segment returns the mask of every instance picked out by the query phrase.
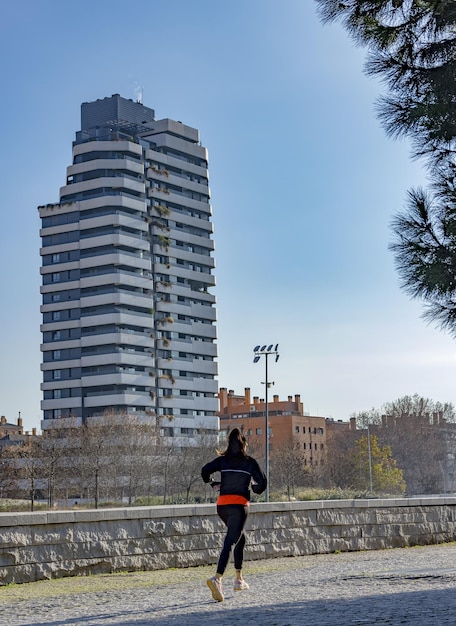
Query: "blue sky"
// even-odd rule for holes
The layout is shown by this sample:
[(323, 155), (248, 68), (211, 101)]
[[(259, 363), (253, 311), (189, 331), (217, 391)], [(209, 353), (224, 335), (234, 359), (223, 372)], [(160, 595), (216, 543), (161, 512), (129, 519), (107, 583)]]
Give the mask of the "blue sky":
[(26, 428), (40, 427), (40, 274), (38, 205), (56, 201), (71, 158), (71, 144), (80, 122), (80, 104), (116, 93), (135, 100), (142, 88), (144, 104), (155, 109), (158, 118), (170, 117), (200, 129), (202, 142), (209, 150), (212, 200), (215, 225), (220, 385), (241, 393), (247, 385), (254, 395), (264, 397), (264, 361), (254, 366), (252, 348), (259, 343), (279, 343), (280, 361), (269, 368), (274, 392), (282, 398), (299, 393), (307, 412), (346, 420), (351, 414), (415, 392), (439, 401), (455, 402), (456, 357), (453, 338), (422, 322), (420, 303), (410, 301), (400, 290), (388, 247), (391, 216), (403, 206), (408, 188), (426, 184), (425, 170), (410, 158), (408, 144), (387, 139), (374, 113), (374, 104), (382, 85), (363, 73), (365, 50), (355, 47), (341, 26), (320, 24), (313, 0), (145, 0), (123, 1), (15, 0), (0, 7), (1, 113), (2, 120), (0, 242), (0, 277), (2, 342), (0, 364), (0, 413), (14, 422), (20, 411)]

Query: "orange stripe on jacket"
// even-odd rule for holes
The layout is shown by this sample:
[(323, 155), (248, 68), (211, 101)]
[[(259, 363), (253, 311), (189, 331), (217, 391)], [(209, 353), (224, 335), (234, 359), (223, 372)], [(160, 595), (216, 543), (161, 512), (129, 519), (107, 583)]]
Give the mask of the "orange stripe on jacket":
[(234, 504), (249, 505), (249, 501), (245, 497), (238, 495), (232, 495), (220, 495), (217, 500), (216, 504), (219, 506)]

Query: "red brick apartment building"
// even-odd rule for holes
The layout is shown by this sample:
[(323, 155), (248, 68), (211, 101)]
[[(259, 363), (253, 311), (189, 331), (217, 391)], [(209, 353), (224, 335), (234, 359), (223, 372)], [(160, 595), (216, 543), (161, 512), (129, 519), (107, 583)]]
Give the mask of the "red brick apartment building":
[[(304, 408), (299, 395), (289, 396), (287, 400), (279, 400), (279, 395), (274, 395), (272, 401), (268, 401), (268, 416), (269, 446), (272, 457), (275, 451), (279, 452), (282, 446), (289, 445), (297, 445), (304, 454), (304, 461), (306, 465), (317, 466), (321, 464), (325, 457), (327, 436), (326, 421), (325, 417), (313, 416), (304, 414)], [(246, 388), (243, 396), (234, 394), (234, 391), (221, 388), (218, 395), (220, 403), (219, 415), (221, 432), (228, 433), (232, 428), (237, 427), (244, 433), (248, 440), (253, 454), (259, 457), (264, 454), (265, 432), (265, 400), (255, 396), (251, 398), (250, 389)]]

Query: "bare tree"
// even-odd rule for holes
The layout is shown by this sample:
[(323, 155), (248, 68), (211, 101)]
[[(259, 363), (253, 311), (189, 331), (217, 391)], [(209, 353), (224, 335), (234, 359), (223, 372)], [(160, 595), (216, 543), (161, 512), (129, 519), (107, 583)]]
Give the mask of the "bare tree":
[(325, 464), (323, 468), (323, 481), (327, 487), (346, 488), (353, 488), (356, 482), (356, 470), (353, 461), (353, 452), (356, 440), (360, 435), (359, 431), (346, 430), (331, 434), (327, 439), (326, 446), (326, 457)]
[(300, 442), (291, 437), (278, 445), (274, 444), (274, 448), (271, 452), (270, 472), (271, 488), (276, 490), (285, 491), (289, 501), (294, 496), (296, 487), (305, 485), (309, 478), (309, 471), (305, 469), (304, 461), (305, 455), (301, 449)]
[(0, 496), (1, 498), (9, 496), (13, 491), (17, 482), (18, 468), (16, 467), (14, 455), (17, 446), (6, 445), (0, 447)]
[(116, 429), (116, 436), (119, 454), (115, 456), (117, 460), (115, 465), (118, 481), (118, 487), (127, 497), (130, 506), (138, 496), (146, 495), (150, 489), (150, 478), (157, 463), (156, 451), (157, 429), (149, 423), (142, 422), (136, 417), (127, 416)]
[(215, 444), (214, 437), (205, 433), (203, 429), (197, 429), (192, 439), (188, 441), (188, 445), (180, 447), (178, 453), (175, 457), (174, 468), (174, 482), (179, 489), (184, 495), (184, 500), (186, 504), (190, 501), (190, 497), (192, 490), (195, 499), (203, 496), (204, 488), (201, 479), (201, 469), (204, 464), (208, 462), (208, 457), (214, 454)]
[(54, 506), (56, 496), (60, 495), (64, 493), (66, 481), (65, 463), (65, 459), (67, 452), (65, 430), (60, 428), (52, 428), (43, 432), (40, 438), (36, 439), (32, 446), (32, 455), (34, 455), (41, 473), (41, 477), (46, 485), (47, 500), (50, 507)]
[(376, 435), (382, 446), (390, 446), (398, 467), (402, 470), (407, 486), (407, 493), (411, 494), (440, 492), (445, 486), (445, 476), (447, 471), (448, 453), (448, 446), (453, 444), (453, 436), (449, 437), (447, 425), (455, 421), (455, 413), (452, 403), (440, 403), (417, 395), (405, 396), (383, 405), (380, 410), (373, 409), (356, 415), (357, 423), (366, 429), (369, 424), (372, 433)]
[(442, 445), (442, 437), (437, 427), (430, 423), (429, 416), (412, 414), (398, 417), (388, 416), (384, 425), (373, 430), (383, 445), (389, 445), (393, 451), (394, 457), (403, 472), (407, 487), (407, 494), (432, 493), (440, 491), (441, 482), (441, 473), (439, 462), (444, 460), (444, 449)]
[(112, 490), (115, 484), (115, 479), (113, 445), (115, 441), (115, 422), (110, 414), (85, 422), (80, 428), (80, 443), (79, 474), (83, 484), (86, 497), (93, 500), (95, 508), (98, 508), (101, 498), (106, 497)]
[(172, 495), (173, 475), (173, 469), (175, 457), (179, 452), (178, 448), (175, 444), (173, 439), (165, 444), (164, 439), (160, 438), (157, 441), (157, 466), (158, 472), (156, 486), (161, 493), (163, 498), (163, 504), (167, 504), (168, 500)]

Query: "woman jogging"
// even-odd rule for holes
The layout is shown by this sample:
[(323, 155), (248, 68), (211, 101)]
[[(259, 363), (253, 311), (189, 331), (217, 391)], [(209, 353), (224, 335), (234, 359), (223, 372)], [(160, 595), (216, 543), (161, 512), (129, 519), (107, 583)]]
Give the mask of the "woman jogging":
[[(266, 488), (267, 484), (266, 478), (255, 459), (247, 455), (247, 441), (238, 428), (234, 428), (229, 434), (228, 445), (225, 451), (220, 453), (218, 457), (203, 467), (201, 473), (204, 482), (212, 485), (214, 489), (220, 489), (220, 494), (217, 500), (217, 513), (227, 527), (227, 532), (219, 559), (215, 576), (206, 581), (214, 599), (219, 602), (224, 601), (222, 578), (228, 563), (231, 552), (234, 545), (234, 562), (236, 573), (234, 591), (241, 591), (249, 588), (242, 575), (243, 555), (245, 543), (245, 535), (244, 530), (248, 515), (250, 495), (249, 487), (257, 494), (261, 494)], [(211, 475), (219, 471), (221, 475), (221, 483), (211, 480)]]

